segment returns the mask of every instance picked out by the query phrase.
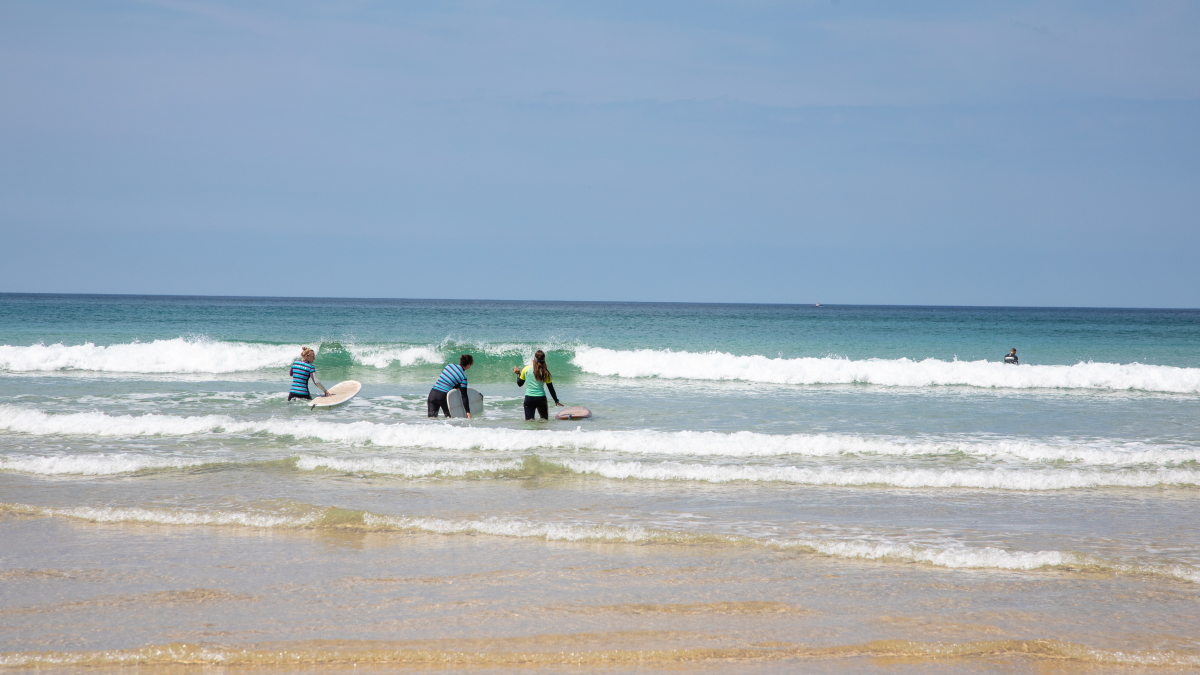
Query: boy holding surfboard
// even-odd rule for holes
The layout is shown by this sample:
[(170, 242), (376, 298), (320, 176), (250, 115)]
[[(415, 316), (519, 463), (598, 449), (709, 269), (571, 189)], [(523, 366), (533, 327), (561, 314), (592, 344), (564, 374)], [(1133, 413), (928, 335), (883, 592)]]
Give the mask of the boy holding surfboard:
[(439, 411), (443, 411), (447, 418), (451, 417), (447, 396), (451, 390), (456, 388), (460, 390), (462, 404), (467, 418), (471, 418), (466, 371), (470, 369), (473, 364), (473, 357), (468, 354), (461, 354), (459, 364), (447, 364), (431, 389), (427, 399), (427, 415), (431, 418), (437, 418)]

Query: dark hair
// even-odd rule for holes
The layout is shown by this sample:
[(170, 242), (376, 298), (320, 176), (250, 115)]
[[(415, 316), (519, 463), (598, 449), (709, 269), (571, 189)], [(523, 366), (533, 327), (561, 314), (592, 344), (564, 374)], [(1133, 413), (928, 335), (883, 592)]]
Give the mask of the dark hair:
[(473, 357), (469, 354), (462, 354), (460, 357), (460, 366), (464, 368), (473, 364)]
[(550, 378), (550, 372), (547, 367), (545, 361), (545, 353), (541, 350), (537, 350), (534, 355), (533, 372), (535, 377), (538, 382), (544, 382)]

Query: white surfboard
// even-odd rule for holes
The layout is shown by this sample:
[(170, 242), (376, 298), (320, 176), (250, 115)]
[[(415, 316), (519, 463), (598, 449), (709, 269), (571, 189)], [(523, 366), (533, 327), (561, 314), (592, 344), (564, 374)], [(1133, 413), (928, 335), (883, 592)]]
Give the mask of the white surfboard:
[(555, 418), (561, 420), (570, 420), (590, 418), (593, 414), (589, 409), (583, 406), (570, 406), (564, 408), (555, 415)]
[(358, 394), (362, 386), (358, 381), (351, 380), (341, 382), (333, 386), (328, 388), (326, 395), (315, 397), (311, 403), (311, 408), (320, 407), (330, 407), (339, 405), (345, 403)]
[[(447, 401), (448, 407), (451, 417), (456, 418), (465, 418), (465, 413), (461, 401), (461, 395), (459, 390), (456, 388), (447, 393)], [(467, 388), (467, 394), (471, 413), (473, 417), (479, 415), (483, 410), (483, 397), (479, 392), (472, 388)]]

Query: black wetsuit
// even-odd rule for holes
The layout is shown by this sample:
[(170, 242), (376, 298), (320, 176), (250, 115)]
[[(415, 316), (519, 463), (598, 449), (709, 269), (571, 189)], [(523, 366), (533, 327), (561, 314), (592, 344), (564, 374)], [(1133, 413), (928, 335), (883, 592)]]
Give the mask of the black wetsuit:
[(1014, 353), (1008, 353), (1004, 358), (1004, 363), (1008, 364), (1017, 365), (1018, 363), (1018, 356)]
[[(539, 414), (542, 419), (548, 419), (548, 415), (549, 407), (546, 395), (536, 396), (525, 395), (523, 403), (524, 412), (526, 421), (533, 420), (535, 413)], [(548, 379), (544, 382), (544, 389), (549, 391), (556, 404), (560, 404), (552, 381)], [(527, 380), (521, 376), (530, 369), (527, 366), (527, 369), (518, 374), (517, 381), (518, 386), (524, 386)]]

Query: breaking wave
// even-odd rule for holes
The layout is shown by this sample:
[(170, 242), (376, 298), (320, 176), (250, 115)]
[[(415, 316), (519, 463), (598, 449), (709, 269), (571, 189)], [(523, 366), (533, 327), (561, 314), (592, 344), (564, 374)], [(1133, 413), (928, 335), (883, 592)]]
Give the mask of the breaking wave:
[(1080, 363), (1073, 365), (1027, 365), (1014, 366), (988, 361), (944, 361), (932, 358), (919, 361), (907, 359), (775, 358), (760, 355), (742, 356), (721, 352), (694, 352), (663, 350), (616, 350), (594, 347), (579, 347), (572, 362), (584, 371), (599, 375), (633, 378), (654, 377), (667, 379), (734, 380), (783, 384), (868, 384), (905, 387), (960, 386), (1013, 389), (1076, 389), (1131, 390), (1178, 393), (1200, 393), (1200, 369), (1142, 364)]
[(100, 346), (91, 343), (69, 346), (63, 344), (22, 346), (0, 345), (0, 369), (20, 372), (73, 370), (118, 373), (228, 373), (250, 371), (271, 367), (284, 367), (298, 355), (299, 345), (274, 345), (213, 341), (205, 339), (176, 338), (145, 343), (140, 342)]
[[(904, 387), (958, 386), (1010, 389), (1078, 389), (1123, 390), (1175, 393), (1200, 393), (1200, 368), (1153, 365), (1082, 362), (1072, 365), (1023, 365), (1015, 367), (996, 362), (893, 359), (795, 358), (771, 358), (761, 355), (641, 349), (619, 350), (576, 344), (556, 344), (546, 347), (586, 373), (627, 378), (651, 377), (684, 380), (728, 380), (785, 384), (867, 384)], [(222, 374), (286, 367), (297, 355), (301, 344), (273, 345), (181, 337), (169, 339), (109, 345), (0, 345), (0, 369), (12, 372), (80, 371), (85, 372), (162, 374)], [(513, 357), (529, 358), (535, 345), (511, 343), (458, 343), (447, 340), (435, 345), (319, 343), (317, 366), (357, 366), (380, 369), (442, 363), (448, 354), (471, 350), (486, 362), (502, 361), (506, 372)]]
[[(12, 372), (39, 372), (72, 371), (114, 373), (169, 374), (217, 374), (255, 371), (270, 368), (284, 368), (299, 355), (300, 343), (278, 345), (214, 340), (201, 337), (180, 337), (146, 342), (123, 343), (104, 346), (89, 342), (81, 345), (41, 344), (26, 346), (0, 345), (0, 369)], [(531, 345), (478, 343), (458, 344), (448, 340), (438, 344), (419, 345), (405, 344), (360, 344), (316, 341), (308, 344), (318, 349), (316, 365), (335, 366), (357, 365), (379, 369), (443, 363), (444, 354), (464, 350), (477, 351), (492, 357), (521, 355), (528, 360), (536, 347)]]

